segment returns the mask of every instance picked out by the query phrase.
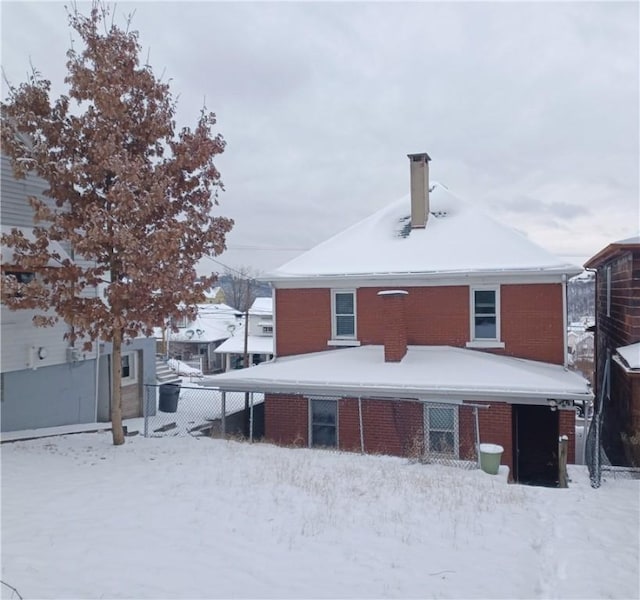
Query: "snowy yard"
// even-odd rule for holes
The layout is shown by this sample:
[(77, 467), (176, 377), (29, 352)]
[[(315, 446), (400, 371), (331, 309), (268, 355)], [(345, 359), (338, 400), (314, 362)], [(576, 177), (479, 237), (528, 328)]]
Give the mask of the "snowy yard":
[(571, 467), (571, 488), (563, 490), (507, 485), (504, 477), (443, 467), (412, 464), (403, 459), (253, 445), (194, 437), (130, 438), (124, 447), (112, 447), (110, 432), (64, 436), (2, 445), (2, 580), (17, 588), (24, 598), (408, 598), (639, 598), (639, 481), (607, 479), (599, 490), (590, 489), (584, 467)]

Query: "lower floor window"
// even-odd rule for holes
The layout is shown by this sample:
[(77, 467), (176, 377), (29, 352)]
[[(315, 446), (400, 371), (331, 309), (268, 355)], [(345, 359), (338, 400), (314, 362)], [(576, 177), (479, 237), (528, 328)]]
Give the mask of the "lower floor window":
[(310, 430), (311, 434), (310, 447), (337, 447), (337, 401), (333, 400), (317, 399), (310, 399)]
[(427, 453), (440, 455), (457, 458), (459, 445), (458, 424), (458, 407), (449, 405), (425, 405), (424, 412), (425, 440), (425, 448)]
[(123, 353), (121, 357), (122, 371), (122, 385), (129, 385), (137, 382), (137, 352), (131, 352)]

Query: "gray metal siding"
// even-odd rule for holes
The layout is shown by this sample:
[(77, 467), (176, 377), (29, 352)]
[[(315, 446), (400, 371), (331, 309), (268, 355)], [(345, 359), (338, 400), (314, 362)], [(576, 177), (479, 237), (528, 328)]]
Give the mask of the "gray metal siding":
[(72, 364), (58, 365), (31, 370), (16, 371), (2, 374), (2, 396), (0, 403), (1, 432), (95, 422), (96, 411), (95, 390), (95, 361), (85, 361)]
[(34, 196), (41, 198), (53, 209), (55, 202), (42, 194), (48, 188), (48, 184), (42, 179), (32, 174), (27, 175), (25, 179), (19, 180), (14, 177), (9, 157), (2, 155), (0, 164), (1, 188), (0, 221), (4, 226), (30, 227), (34, 226), (33, 210), (28, 202), (27, 197)]

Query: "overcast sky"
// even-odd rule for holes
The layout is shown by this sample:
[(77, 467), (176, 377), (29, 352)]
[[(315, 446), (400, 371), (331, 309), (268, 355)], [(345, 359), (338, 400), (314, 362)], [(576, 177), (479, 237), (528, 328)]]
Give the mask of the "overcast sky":
[[(178, 125), (194, 125), (203, 101), (218, 115), (218, 129), (228, 144), (217, 164), (226, 188), (218, 211), (237, 222), (228, 239), (229, 250), (218, 260), (235, 267), (247, 265), (264, 273), (409, 192), (408, 153), (429, 152), (431, 177), (467, 200), (477, 203), (499, 220), (522, 231), (540, 245), (579, 264), (609, 243), (639, 233), (639, 3), (602, 1), (586, 3), (336, 2), (118, 2), (115, 14), (118, 19), (135, 10), (133, 25), (157, 75), (164, 74), (178, 100)], [(65, 55), (71, 40), (63, 2), (2, 2), (2, 67), (13, 85), (25, 80), (30, 61), (52, 84), (55, 97), (64, 91)], [(206, 260), (201, 272), (220, 268)], [(78, 4), (86, 12), (91, 4)]]

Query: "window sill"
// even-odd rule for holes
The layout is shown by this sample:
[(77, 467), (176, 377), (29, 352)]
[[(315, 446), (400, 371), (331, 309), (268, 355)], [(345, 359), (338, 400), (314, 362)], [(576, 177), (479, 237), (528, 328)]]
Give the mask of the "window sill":
[(353, 339), (332, 339), (327, 341), (327, 346), (361, 346), (360, 341)]
[(466, 343), (466, 348), (488, 348), (505, 349), (505, 343), (500, 341), (494, 340), (475, 340)]

